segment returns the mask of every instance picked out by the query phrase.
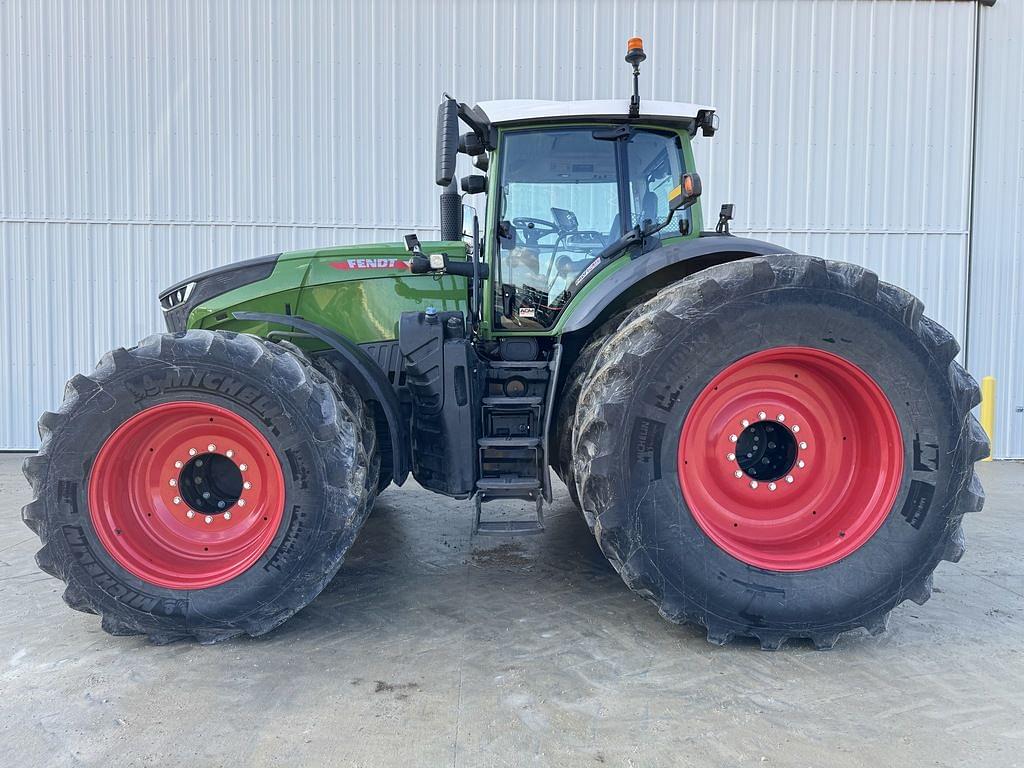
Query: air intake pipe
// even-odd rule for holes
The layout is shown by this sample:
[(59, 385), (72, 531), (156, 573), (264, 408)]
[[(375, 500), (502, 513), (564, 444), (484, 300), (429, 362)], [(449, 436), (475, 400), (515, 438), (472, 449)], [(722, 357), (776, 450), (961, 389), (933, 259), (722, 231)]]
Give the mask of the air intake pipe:
[(453, 177), (440, 196), (440, 235), (442, 241), (459, 241), (462, 236), (462, 208), (461, 195), (458, 189), (458, 180)]

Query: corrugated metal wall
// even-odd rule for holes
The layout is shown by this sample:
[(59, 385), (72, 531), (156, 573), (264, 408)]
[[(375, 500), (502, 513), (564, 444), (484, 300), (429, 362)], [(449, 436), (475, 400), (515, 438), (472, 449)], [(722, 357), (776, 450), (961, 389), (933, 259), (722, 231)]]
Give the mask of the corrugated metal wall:
[(34, 447), (36, 415), (57, 403), (66, 377), (91, 366), (102, 352), (163, 327), (153, 295), (173, 280), (219, 263), (291, 247), (393, 239), (412, 229), (429, 236), (437, 220), (433, 165), (433, 125), (437, 98), (444, 89), (464, 99), (626, 97), (631, 86), (622, 51), (628, 35), (643, 34), (649, 55), (641, 82), (644, 97), (711, 102), (719, 107), (724, 130), (697, 148), (709, 215), (725, 200), (737, 203), (736, 229), (817, 254), (864, 263), (923, 297), (930, 313), (962, 339), (966, 336), (967, 259), (976, 6), (968, 2), (757, 0), (682, 2), (667, 0), (522, 0), (352, 3), (0, 2), (0, 306), (4, 315), (0, 354), (0, 448)]
[(997, 381), (997, 413), (994, 450), (996, 456), (1024, 457), (1024, 2), (999, 2), (981, 13), (978, 104), (979, 113), (974, 190), (969, 339), (967, 350), (970, 369), (976, 376), (993, 375)]

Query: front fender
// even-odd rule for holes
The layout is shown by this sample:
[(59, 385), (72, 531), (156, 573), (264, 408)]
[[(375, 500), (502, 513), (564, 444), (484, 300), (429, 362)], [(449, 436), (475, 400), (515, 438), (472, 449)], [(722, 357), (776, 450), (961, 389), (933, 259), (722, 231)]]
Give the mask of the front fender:
[(409, 473), (408, 440), (397, 394), (385, 374), (366, 353), (350, 340), (331, 330), (298, 317), (256, 312), (239, 311), (231, 314), (237, 320), (278, 324), (294, 328), (317, 338), (327, 344), (338, 353), (345, 367), (345, 375), (364, 400), (376, 402), (388, 423), (392, 448), (393, 482), (401, 487)]

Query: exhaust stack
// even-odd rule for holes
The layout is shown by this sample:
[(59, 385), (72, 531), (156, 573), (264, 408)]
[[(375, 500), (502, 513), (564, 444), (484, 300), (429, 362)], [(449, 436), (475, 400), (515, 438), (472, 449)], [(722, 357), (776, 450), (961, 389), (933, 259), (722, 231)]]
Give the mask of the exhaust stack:
[(440, 235), (442, 241), (459, 241), (462, 236), (462, 203), (457, 180), (453, 177), (440, 196)]

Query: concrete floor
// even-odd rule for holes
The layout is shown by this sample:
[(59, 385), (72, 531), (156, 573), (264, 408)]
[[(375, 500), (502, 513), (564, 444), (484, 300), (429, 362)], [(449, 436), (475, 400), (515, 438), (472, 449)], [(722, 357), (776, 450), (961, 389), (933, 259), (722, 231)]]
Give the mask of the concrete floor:
[(668, 625), (647, 602), (633, 598), (600, 554), (563, 489), (548, 516), (549, 530), (544, 536), (520, 539), (469, 538), (471, 506), (411, 489), (386, 491), (338, 577), (314, 603), (268, 637), (205, 647), (185, 643), (156, 648), (139, 639), (107, 637), (94, 616), (72, 612), (60, 600), (61, 584), (37, 571), (31, 557), (38, 544), (17, 514), (30, 493), (20, 474), (21, 456), (0, 454), (0, 765), (500, 766), (581, 765), (1010, 766), (1024, 764), (1024, 564), (1020, 558), (1024, 464), (988, 463), (980, 470), (989, 496), (985, 512), (966, 521), (969, 552), (960, 565), (942, 564), (936, 575), (936, 594), (923, 608), (907, 603), (895, 612), (886, 636), (845, 636), (831, 653), (795, 644), (773, 655), (744, 644), (713, 648), (697, 630)]

